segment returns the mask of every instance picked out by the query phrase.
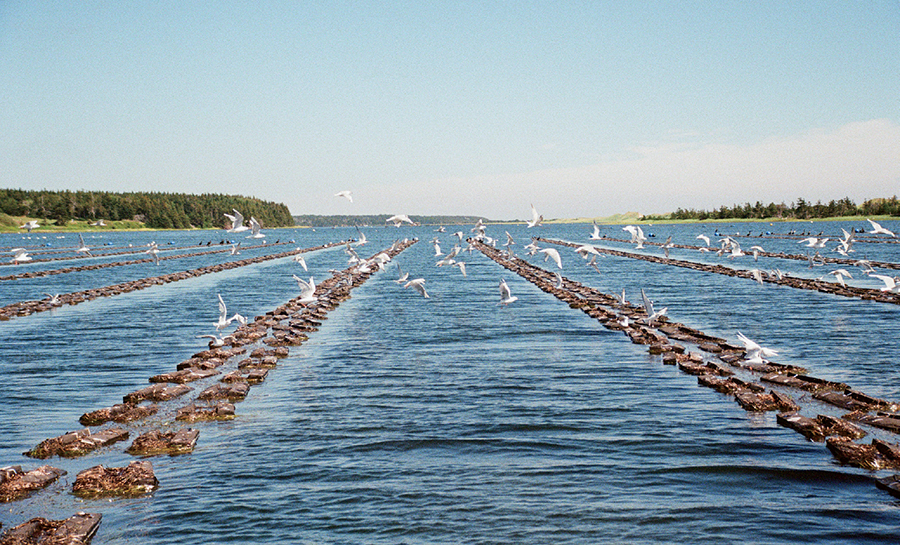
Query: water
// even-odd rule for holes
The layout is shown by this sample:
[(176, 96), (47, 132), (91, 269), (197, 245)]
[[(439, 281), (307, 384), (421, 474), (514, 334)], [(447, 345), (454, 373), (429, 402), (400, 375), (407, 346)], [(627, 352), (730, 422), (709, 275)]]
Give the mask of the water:
[[(747, 414), (729, 397), (707, 389), (617, 332), (611, 331), (477, 253), (463, 253), (468, 278), (456, 268), (438, 268), (430, 240), (438, 235), (446, 252), (452, 245), (451, 231), (435, 233), (433, 227), (368, 228), (360, 255), (371, 255), (401, 236), (422, 239), (395, 260), (414, 277), (425, 277), (429, 300), (396, 284), (395, 266), (374, 276), (335, 311), (240, 404), (234, 422), (194, 424), (201, 436), (192, 455), (150, 458), (161, 486), (150, 497), (82, 501), (69, 493), (77, 471), (96, 465), (123, 466), (134, 458), (122, 453), (130, 440), (82, 458), (47, 461), (70, 472), (57, 483), (23, 501), (3, 505), (0, 519), (5, 529), (38, 515), (60, 520), (79, 511), (100, 512), (104, 518), (94, 544), (199, 543), (786, 543), (896, 543), (900, 537), (900, 503), (873, 485), (873, 478), (890, 474), (839, 466), (823, 445), (777, 425), (774, 414)], [(169, 371), (206, 345), (194, 336), (213, 332), (218, 292), (232, 311), (252, 316), (270, 310), (299, 293), (291, 273), (320, 280), (347, 263), (341, 248), (307, 255), (308, 274), (288, 257), (0, 323), (4, 399), (0, 407), (0, 465), (20, 464), (30, 469), (44, 463), (21, 455), (44, 439), (77, 429), (80, 414), (120, 402), (123, 395), (147, 385), (147, 377)], [(843, 381), (872, 395), (900, 401), (900, 370), (895, 329), (900, 308), (617, 257), (598, 258), (599, 274), (572, 252), (561, 248), (565, 276), (636, 301), (641, 288), (676, 321), (735, 341), (736, 330), (780, 352), (779, 362), (804, 366), (816, 377)], [(250, 251), (234, 258), (223, 254), (1, 283), (1, 304), (125, 281), (253, 255)], [(797, 276), (819, 277), (831, 268), (808, 269), (806, 262), (746, 257), (733, 261), (675, 248), (671, 257), (750, 268), (779, 268)], [(531, 234), (587, 243), (590, 225), (559, 225), (527, 230), (522, 226), (489, 226), (488, 234), (504, 240), (508, 229), (521, 249)], [(221, 237), (220, 232), (103, 233), (115, 245), (155, 240), (190, 246)], [(307, 247), (356, 236), (352, 229), (270, 231), (269, 236)], [(718, 225), (720, 232), (823, 229), (838, 238), (841, 226), (868, 226), (857, 223)], [(697, 233), (713, 234), (714, 225), (659, 226), (646, 229), (660, 242), (670, 233), (676, 243), (697, 244)], [(859, 243), (857, 257), (899, 262), (900, 245)], [(155, 417), (131, 426), (132, 437), (153, 426), (171, 426), (175, 401)], [(795, 240), (757, 239), (767, 251), (802, 252)], [(501, 276), (520, 300), (508, 307), (497, 306)], [(0, 274), (83, 263), (61, 262), (4, 267)], [(0, 237), (1, 248), (25, 244), (23, 234)], [(879, 286), (853, 269), (855, 286)], [(603, 233), (624, 238), (621, 228), (609, 226)]]

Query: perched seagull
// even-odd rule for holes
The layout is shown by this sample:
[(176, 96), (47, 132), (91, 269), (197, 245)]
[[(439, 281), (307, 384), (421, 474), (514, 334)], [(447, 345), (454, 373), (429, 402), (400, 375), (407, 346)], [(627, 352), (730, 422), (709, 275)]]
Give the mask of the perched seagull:
[(25, 229), (30, 233), (32, 229), (39, 228), (40, 226), (37, 220), (30, 220), (24, 224), (19, 227), (19, 229)]
[(541, 226), (543, 220), (543, 216), (538, 214), (533, 204), (531, 206), (532, 215), (532, 219), (526, 223), (528, 228), (539, 226)]
[(423, 278), (418, 278), (407, 282), (403, 287), (406, 288), (411, 286), (417, 290), (424, 298), (430, 298), (426, 291), (424, 287), (425, 279)]
[(77, 250), (76, 248), (76, 253), (82, 253), (86, 255), (90, 256), (90, 248), (87, 247), (83, 239), (83, 237), (81, 233), (79, 233), (80, 246)]
[(891, 231), (883, 227), (879, 224), (872, 220), (867, 218), (867, 220), (871, 225), (873, 229), (872, 231), (868, 231), (868, 233), (873, 234), (884, 234), (888, 235), (892, 237), (896, 237), (897, 235)]
[(218, 332), (229, 325), (234, 321), (237, 320), (241, 323), (246, 323), (246, 319), (240, 314), (236, 314), (230, 318), (227, 317), (227, 308), (220, 294), (217, 294), (219, 302), (219, 320), (214, 324)]
[(625, 305), (628, 303), (626, 299), (625, 290), (625, 288), (623, 288), (620, 295), (617, 295), (613, 294), (614, 297), (619, 305)]
[(641, 293), (642, 301), (645, 312), (647, 315), (646, 322), (649, 326), (652, 322), (665, 314), (667, 310), (667, 306), (657, 311), (654, 308), (652, 302), (646, 295), (643, 289), (641, 289)]
[(397, 265), (398, 275), (398, 279), (393, 282), (400, 284), (407, 282), (409, 276), (409, 272), (403, 272), (403, 271), (399, 263)]
[(562, 268), (561, 258), (559, 253), (556, 249), (552, 248), (546, 248), (537, 251), (545, 254), (544, 262), (551, 258), (552, 258), (557, 265), (559, 269), (563, 269)]
[(250, 222), (250, 226), (251, 234), (246, 238), (265, 238), (265, 235), (261, 233), (261, 226), (259, 222), (251, 215)]
[(294, 256), (293, 260), (298, 263), (299, 263), (302, 268), (305, 270), (303, 271), (308, 271), (307, 265), (305, 261), (305, 259), (302, 255), (298, 254), (298, 255)]
[(778, 352), (769, 348), (762, 346), (748, 338), (739, 331), (738, 330), (737, 336), (744, 345), (746, 358), (749, 362), (762, 363), (768, 361), (763, 357), (767, 358), (778, 355)]
[(710, 241), (709, 237), (704, 234), (699, 234), (696, 238), (700, 240), (704, 241), (706, 247), (710, 247)]
[(398, 214), (386, 219), (386, 223), (393, 223), (395, 227), (399, 227), (403, 222), (408, 223), (411, 225), (416, 225), (416, 223), (411, 220), (408, 215)]
[(333, 196), (337, 197), (341, 197), (346, 198), (349, 202), (353, 202), (351, 191), (347, 190), (346, 190), (338, 192)]
[(600, 234), (599, 226), (595, 223), (593, 223), (593, 230), (589, 238), (592, 240), (599, 240), (602, 238)]
[(315, 302), (318, 298), (314, 295), (316, 287), (312, 276), (308, 283), (295, 275), (292, 275), (300, 288), (301, 289), (300, 298), (297, 302), (305, 304)]
[(506, 279), (501, 279), (499, 285), (500, 297), (500, 301), (499, 305), (507, 305), (514, 302), (519, 298), (511, 295), (510, 289), (505, 280)]
[(246, 231), (250, 229), (248, 227), (243, 225), (244, 217), (235, 209), (233, 209), (234, 215), (226, 214), (228, 213), (222, 214), (230, 220), (232, 224), (230, 228), (225, 231), (231, 233), (236, 233)]

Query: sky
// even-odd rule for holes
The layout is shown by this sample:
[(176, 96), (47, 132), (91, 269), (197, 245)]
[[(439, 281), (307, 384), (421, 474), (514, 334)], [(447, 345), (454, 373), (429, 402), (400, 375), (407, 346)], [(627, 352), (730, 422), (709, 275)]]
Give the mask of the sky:
[[(877, 198), (900, 194), (900, 0), (672, 1), (330, 2), (30, 1), (0, 1), (0, 188), (238, 194), (287, 204), (293, 214), (477, 215), (492, 219), (527, 218), (532, 203), (545, 218), (592, 218), (627, 212), (657, 214), (682, 209), (710, 210), (734, 204)], [(352, 190), (353, 203), (333, 195), (341, 190)]]

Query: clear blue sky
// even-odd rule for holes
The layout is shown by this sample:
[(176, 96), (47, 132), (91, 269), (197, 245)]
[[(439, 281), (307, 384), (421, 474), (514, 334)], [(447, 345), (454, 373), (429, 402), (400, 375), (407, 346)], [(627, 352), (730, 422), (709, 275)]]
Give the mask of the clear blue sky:
[[(593, 217), (628, 211), (651, 213), (760, 201), (863, 199), (897, 194), (900, 187), (900, 3), (896, 0), (848, 1), (477, 2), (34, 2), (6, 0), (0, 3), (0, 186), (12, 188), (237, 193), (286, 203), (293, 213), (475, 214), (495, 219), (528, 217), (532, 202), (545, 217)], [(353, 191), (354, 203), (332, 196), (344, 189)]]

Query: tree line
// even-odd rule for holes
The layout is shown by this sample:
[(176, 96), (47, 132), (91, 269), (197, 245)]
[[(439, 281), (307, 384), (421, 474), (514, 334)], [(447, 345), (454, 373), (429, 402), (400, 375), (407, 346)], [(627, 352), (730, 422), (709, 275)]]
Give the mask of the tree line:
[(229, 223), (223, 214), (236, 209), (248, 220), (252, 215), (266, 228), (294, 226), (293, 219), (287, 206), (281, 203), (269, 202), (250, 197), (218, 194), (205, 194), (197, 195), (177, 193), (149, 192), (118, 193), (114, 192), (0, 189), (0, 212), (12, 216), (39, 218), (62, 225), (73, 219), (92, 221), (102, 220), (111, 221), (131, 220), (143, 222), (147, 227), (159, 229), (220, 228)]
[(839, 200), (831, 200), (827, 204), (818, 201), (814, 204), (800, 197), (789, 205), (783, 202), (779, 204), (771, 203), (765, 205), (758, 201), (752, 205), (748, 203), (741, 205), (735, 204), (730, 207), (722, 206), (711, 211), (679, 208), (670, 214), (658, 216), (644, 216), (649, 220), (674, 219), (687, 220), (734, 219), (762, 219), (766, 218), (805, 219), (852, 216), (873, 216), (877, 215), (900, 216), (900, 201), (895, 196), (888, 198), (878, 198), (865, 201), (860, 205), (855, 204), (852, 200), (846, 197)]

